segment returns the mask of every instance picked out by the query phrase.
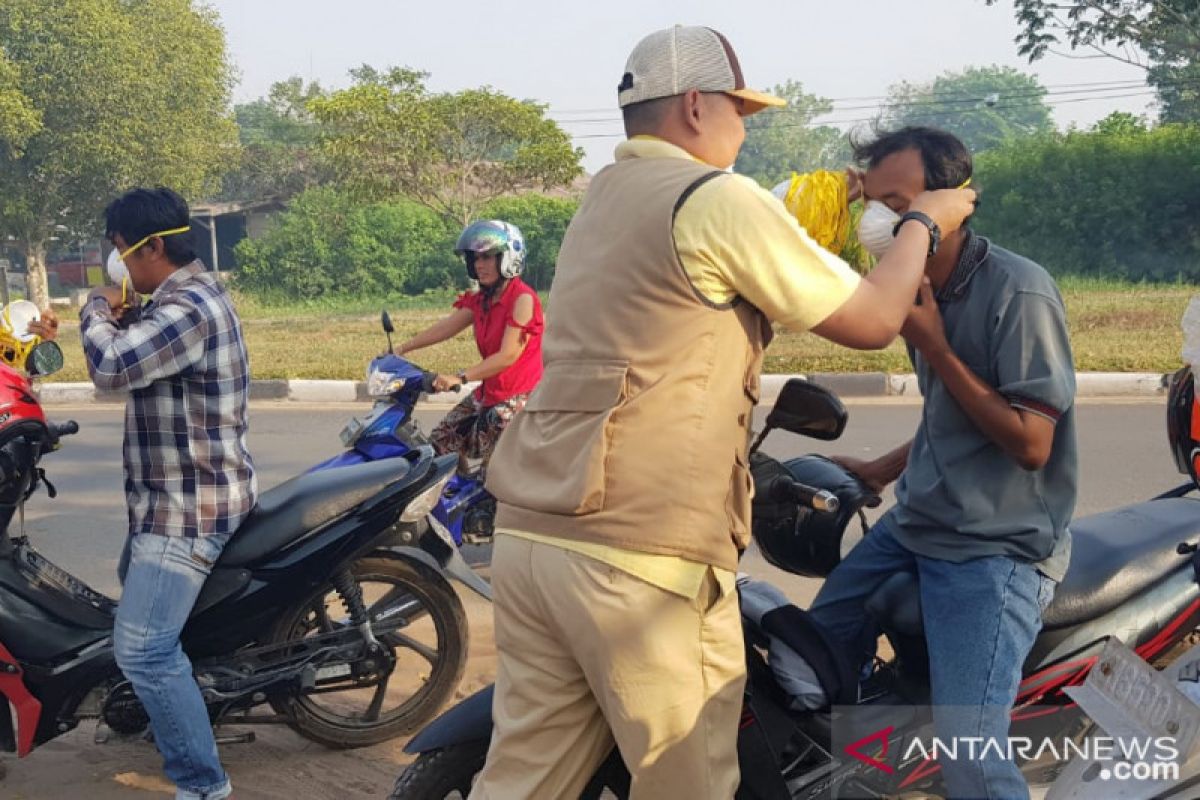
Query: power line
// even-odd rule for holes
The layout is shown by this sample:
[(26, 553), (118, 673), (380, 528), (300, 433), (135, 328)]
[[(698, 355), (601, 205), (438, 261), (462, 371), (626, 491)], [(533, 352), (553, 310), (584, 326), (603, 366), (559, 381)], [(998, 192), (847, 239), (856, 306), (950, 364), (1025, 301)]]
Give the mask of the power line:
[[(1163, 88), (1186, 88), (1200, 85), (1200, 80), (1192, 79), (1175, 82), (1166, 82), (1152, 89), (1142, 82), (1130, 83), (1126, 85), (1115, 85), (1102, 89), (1086, 89), (1066, 90), (1058, 92), (994, 93), (985, 96), (965, 97), (941, 100), (919, 100), (871, 105), (851, 106), (832, 109), (813, 119), (841, 112), (872, 110), (884, 111), (891, 108), (904, 109), (929, 107), (944, 108), (951, 105), (975, 105), (988, 102), (993, 95), (999, 95), (1000, 100), (1005, 101), (1022, 99), (1045, 100), (1046, 105), (1056, 105), (1069, 102), (1065, 100), (1045, 99), (1073, 95), (1086, 95), (1078, 101), (1099, 100), (1128, 96), (1124, 94), (1110, 94), (1114, 92), (1125, 92), (1132, 89), (1153, 92)], [(555, 119), (559, 124), (572, 125), (619, 123), (623, 120), (620, 116), (578, 119)], [(994, 102), (989, 108), (1002, 107)], [(822, 124), (840, 124), (835, 121)], [(1038, 105), (1036, 101), (1028, 105)]]
[[(1083, 82), (1056, 84), (1047, 84), (1041, 87), (1049, 94), (1058, 93), (1049, 90), (1062, 89), (1076, 89), (1106, 86), (1114, 89), (1123, 88), (1132, 88), (1146, 85), (1144, 80), (1126, 79), (1128, 80)], [(547, 110), (552, 114), (592, 114), (612, 112), (612, 106), (595, 108), (557, 108), (551, 107)], [(836, 105), (843, 102), (873, 100), (884, 101), (891, 99), (891, 95), (880, 95), (876, 96), (854, 96), (839, 98), (820, 98)], [(923, 93), (927, 96), (942, 96), (953, 97), (962, 95), (962, 90), (946, 90)]]
[[(814, 120), (801, 123), (789, 123), (753, 125), (746, 125), (747, 132), (764, 129), (780, 130), (785, 129), (825, 127), (860, 124), (875, 121), (878, 116), (850, 119), (818, 121)], [(1072, 98), (1053, 101), (1047, 105), (1056, 105), (1154, 95), (1156, 90), (1147, 88), (1140, 91), (1105, 96)], [(987, 108), (988, 111), (996, 111), (1035, 107), (1038, 103), (1022, 103), (1008, 104), (998, 103)], [(572, 136), (573, 139), (625, 138), (625, 133), (597, 134), (577, 134)], [(906, 115), (906, 120), (913, 121), (937, 118), (942, 114), (926, 114)], [(980, 110), (967, 108), (959, 112), (964, 116)]]

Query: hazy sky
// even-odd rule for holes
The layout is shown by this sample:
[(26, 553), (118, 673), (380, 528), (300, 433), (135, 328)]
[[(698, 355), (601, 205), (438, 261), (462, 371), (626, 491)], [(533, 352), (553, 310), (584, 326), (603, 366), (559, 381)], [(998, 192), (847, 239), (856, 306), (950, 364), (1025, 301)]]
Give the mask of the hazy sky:
[[(374, 66), (407, 65), (431, 73), (430, 88), (445, 91), (487, 85), (517, 97), (543, 101), (573, 136), (587, 151), (586, 167), (592, 172), (609, 161), (620, 131), (615, 105), (615, 88), (630, 48), (646, 33), (675, 23), (708, 25), (722, 31), (734, 44), (749, 84), (763, 88), (791, 78), (802, 81), (806, 90), (857, 107), (874, 104), (893, 82), (929, 80), (944, 70), (997, 63), (1034, 71), (1055, 95), (1049, 96), (1058, 124), (1089, 123), (1117, 109), (1145, 113), (1153, 96), (1142, 88), (1101, 90), (1080, 84), (1143, 80), (1142, 70), (1106, 59), (1074, 59), (1052, 55), (1030, 67), (1016, 52), (1016, 31), (1010, 0), (988, 7), (983, 0), (856, 0), (852, 2), (730, 0), (609, 0), (585, 3), (574, 0), (524, 0), (517, 2), (466, 0), (210, 0), (226, 26), (231, 54), (242, 76), (234, 97), (238, 102), (261, 97), (273, 82), (296, 74), (334, 88), (346, 85), (348, 70), (365, 62)], [(870, 110), (834, 111), (829, 119), (838, 121), (870, 116)], [(1141, 90), (1142, 96), (1116, 97)]]

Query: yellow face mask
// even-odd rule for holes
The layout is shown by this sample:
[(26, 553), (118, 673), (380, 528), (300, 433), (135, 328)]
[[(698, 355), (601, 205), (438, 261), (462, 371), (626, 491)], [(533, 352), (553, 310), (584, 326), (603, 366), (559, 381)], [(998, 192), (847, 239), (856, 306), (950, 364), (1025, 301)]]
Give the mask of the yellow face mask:
[(186, 226), (162, 231), (150, 234), (144, 237), (136, 243), (120, 253), (119, 259), (123, 261), (129, 254), (135, 251), (145, 244), (152, 238), (180, 234), (190, 231), (190, 226)]

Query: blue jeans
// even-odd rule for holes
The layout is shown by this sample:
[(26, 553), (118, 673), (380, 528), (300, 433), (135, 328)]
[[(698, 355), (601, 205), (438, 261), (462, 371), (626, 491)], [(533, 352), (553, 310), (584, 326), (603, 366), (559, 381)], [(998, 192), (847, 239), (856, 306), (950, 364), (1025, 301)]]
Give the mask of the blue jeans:
[(129, 536), (118, 570), (123, 586), (114, 632), (114, 646), (116, 661), (148, 713), (157, 746), (164, 759), (164, 772), (177, 786), (176, 800), (222, 800), (232, 792), (230, 782), (220, 763), (210, 720), (190, 663), (180, 644), (180, 635), (204, 583), (230, 535), (224, 534), (193, 538), (143, 534)]
[[(985, 557), (957, 563), (918, 556), (901, 545), (881, 521), (828, 577), (813, 603), (812, 614), (840, 642), (865, 662), (873, 655), (880, 630), (864, 609), (865, 602), (884, 580), (900, 570), (916, 573), (918, 579), (929, 662), (935, 729), (939, 738), (966, 737), (994, 738), (1003, 744), (1009, 732), (1009, 716), (1018, 691), (1022, 668), (1041, 626), (1041, 613), (1052, 597), (1055, 582), (1041, 575), (1033, 565), (1002, 556)], [(956, 800), (1029, 798), (1029, 788), (1016, 765), (1006, 759), (990, 756), (980, 759), (941, 760), (948, 795)]]

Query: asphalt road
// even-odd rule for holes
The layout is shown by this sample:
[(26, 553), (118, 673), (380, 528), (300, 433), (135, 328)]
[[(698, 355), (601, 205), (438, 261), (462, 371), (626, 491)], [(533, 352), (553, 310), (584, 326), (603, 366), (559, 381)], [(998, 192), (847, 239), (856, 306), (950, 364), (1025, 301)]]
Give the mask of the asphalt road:
[[(40, 493), (28, 503), (27, 530), (44, 553), (100, 590), (116, 593), (115, 568), (125, 529), (120, 450), (122, 423), (121, 408), (92, 406), (78, 409), (52, 408), (53, 419), (78, 419), (83, 430), (42, 463), (60, 493), (55, 501)], [(403, 738), (360, 750), (330, 750), (304, 740), (284, 727), (259, 729), (256, 744), (222, 747), (222, 761), (234, 779), (237, 796), (249, 800), (375, 800), (385, 795), (408, 758), (402, 751)], [(87, 796), (91, 800), (128, 800), (173, 796), (172, 788), (161, 778), (161, 761), (151, 746), (141, 741), (94, 743), (95, 724), (85, 723), (73, 732), (41, 747), (28, 759), (3, 758), (9, 776), (0, 781), (0, 798), (19, 800), (64, 800)], [(1179, 483), (1166, 446), (1161, 404), (1094, 404), (1079, 408), (1083, 481), (1079, 513), (1092, 513), (1142, 499)], [(260, 405), (252, 410), (251, 446), (259, 466), (262, 485), (266, 489), (340, 451), (337, 433), (349, 414), (366, 412), (366, 405), (319, 408), (305, 405)], [(901, 442), (913, 432), (921, 409), (913, 404), (863, 402), (850, 405), (851, 422), (842, 441), (827, 445), (776, 432), (767, 441), (767, 451), (780, 457), (814, 451), (872, 456)], [(471, 629), (468, 666), (456, 696), (462, 697), (490, 682), (495, 670), (495, 652), (489, 605), (463, 592)], [(796, 603), (806, 604), (817, 587), (816, 582), (779, 573), (752, 552), (743, 559), (742, 568), (781, 586)], [(428, 428), (443, 412), (421, 413), (420, 419)]]
[[(58, 564), (102, 591), (116, 592), (115, 566), (126, 529), (121, 467), (122, 411), (116, 406), (51, 409), (52, 420), (77, 419), (81, 433), (64, 441), (63, 449), (42, 462), (59, 493), (55, 500), (40, 492), (27, 503), (26, 527), (37, 547)], [(1078, 515), (1094, 513), (1143, 499), (1180, 483), (1167, 447), (1162, 403), (1092, 402), (1078, 408), (1082, 479)], [(339, 451), (338, 431), (350, 415), (366, 413), (366, 404), (321, 407), (265, 403), (252, 407), (250, 447), (259, 469), (261, 488), (268, 489)], [(919, 420), (919, 404), (864, 401), (849, 404), (850, 422), (841, 441), (830, 443), (816, 442), (784, 432), (772, 433), (764, 448), (774, 456), (792, 456), (807, 452), (840, 453), (868, 457), (884, 452), (909, 437)], [(785, 588), (798, 600), (808, 593), (807, 582), (798, 582), (774, 572), (751, 553), (744, 565), (749, 571), (784, 580)], [(417, 415), (427, 431), (444, 412), (431, 411)]]

